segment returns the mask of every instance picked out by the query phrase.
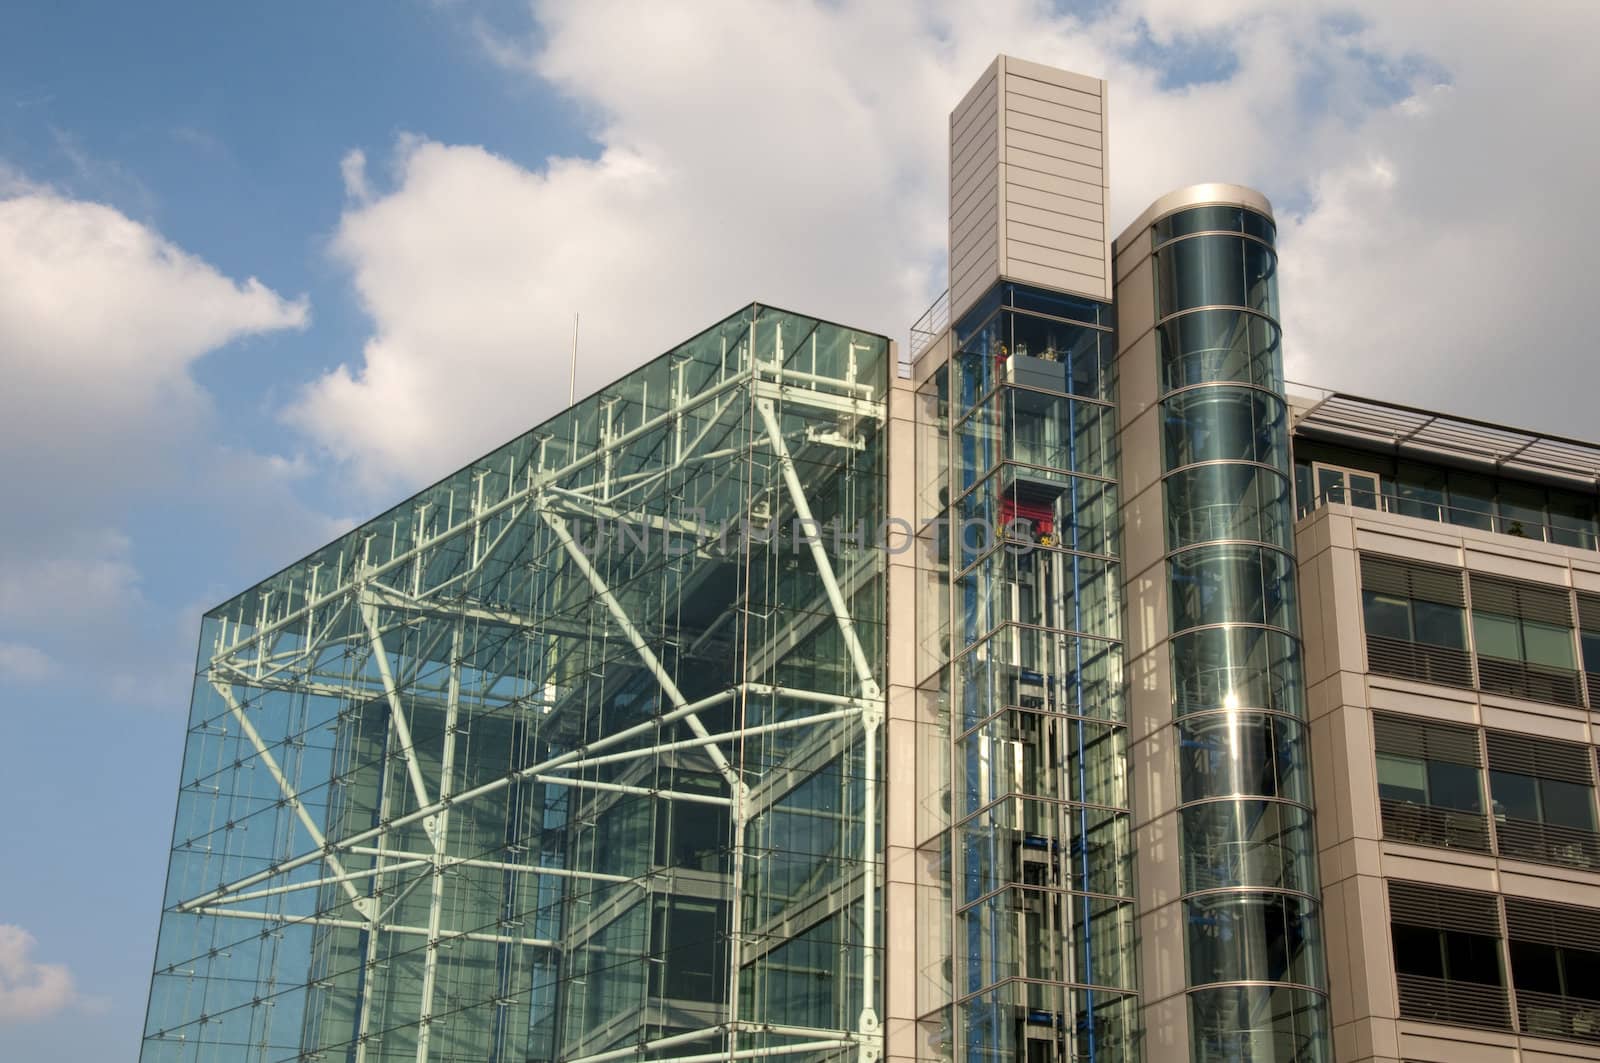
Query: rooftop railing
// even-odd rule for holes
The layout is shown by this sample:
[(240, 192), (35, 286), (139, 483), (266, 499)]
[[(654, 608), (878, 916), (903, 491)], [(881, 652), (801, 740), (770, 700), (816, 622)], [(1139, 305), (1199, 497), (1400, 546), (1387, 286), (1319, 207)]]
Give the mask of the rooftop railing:
[(1302, 518), (1331, 502), (1500, 534), (1591, 550), (1600, 550), (1600, 537), (1594, 529), (1557, 526), (1509, 516), (1486, 510), (1452, 506), (1366, 490), (1342, 487), (1326, 491), (1299, 505), (1297, 516)]

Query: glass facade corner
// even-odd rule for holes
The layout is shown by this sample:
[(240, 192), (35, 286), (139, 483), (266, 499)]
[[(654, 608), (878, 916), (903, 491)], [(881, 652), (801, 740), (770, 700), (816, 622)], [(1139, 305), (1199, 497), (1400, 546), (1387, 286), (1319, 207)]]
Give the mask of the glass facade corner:
[(875, 538), (885, 521), (886, 339), (757, 305), (744, 310), (206, 615), (203, 628), (142, 1057), (146, 1063), (228, 1060), (589, 1060), (675, 1056), (835, 1058), (879, 1045), (886, 559)]

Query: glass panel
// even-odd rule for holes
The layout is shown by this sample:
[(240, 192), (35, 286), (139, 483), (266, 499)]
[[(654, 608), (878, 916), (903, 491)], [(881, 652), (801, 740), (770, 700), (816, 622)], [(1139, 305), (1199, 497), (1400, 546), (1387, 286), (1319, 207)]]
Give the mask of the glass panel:
[(1362, 593), (1364, 622), (1366, 634), (1408, 641), (1412, 641), (1411, 603), (1409, 599), (1384, 594), (1364, 589)]
[(1496, 818), (1506, 817), (1533, 822), (1540, 821), (1538, 780), (1530, 776), (1490, 770), (1490, 787)]
[(1396, 497), (1396, 511), (1404, 515), (1431, 520), (1443, 520), (1446, 499), (1444, 471), (1436, 467), (1413, 462), (1401, 461), (1398, 466)]
[(1573, 634), (1570, 628), (1524, 619), (1521, 624), (1526, 660), (1531, 664), (1570, 671), (1574, 669)]
[(1379, 793), (1381, 799), (1406, 801), (1421, 805), (1428, 805), (1428, 763), (1414, 758), (1378, 753), (1377, 758)]
[(1171, 474), (1165, 480), (1168, 549), (1204, 542), (1219, 540), (1260, 540), (1292, 551), (1293, 544), (1288, 480), (1279, 473), (1254, 465), (1219, 464), (1197, 466)]
[(1450, 508), (1446, 518), (1454, 524), (1488, 530), (1493, 528), (1495, 488), (1492, 479), (1481, 475), (1452, 470), (1447, 475)]
[(1481, 773), (1477, 767), (1440, 761), (1427, 761), (1428, 804), (1433, 806), (1477, 813), (1483, 810)]
[(1171, 470), (1202, 461), (1252, 461), (1287, 470), (1289, 456), (1286, 409), (1280, 399), (1258, 390), (1224, 386), (1199, 388), (1171, 395), (1162, 402), (1166, 469)]
[(1357, 507), (1372, 509), (1378, 508), (1378, 481), (1376, 477), (1369, 474), (1350, 472), (1348, 478), (1351, 504)]
[(1443, 978), (1445, 974), (1441, 933), (1438, 929), (1411, 926), (1397, 923), (1392, 925), (1393, 957), (1397, 974), (1439, 978)]
[(1343, 470), (1318, 466), (1316, 470), (1317, 490), (1318, 497), (1328, 502), (1341, 503), (1345, 502), (1344, 482), (1345, 476)]
[(1460, 649), (1466, 649), (1464, 609), (1458, 606), (1448, 605), (1422, 600), (1412, 600), (1411, 607), (1416, 641)]
[(1592, 787), (1554, 779), (1540, 779), (1539, 786), (1544, 822), (1589, 831), (1595, 831), (1594, 791)]
[(1325, 998), (1309, 990), (1266, 986), (1216, 987), (1190, 993), (1191, 1063), (1329, 1063), (1331, 1056)]
[(1311, 814), (1303, 808), (1276, 801), (1211, 801), (1183, 808), (1180, 813), (1183, 833), (1184, 872), (1183, 889), (1188, 892), (1235, 886), (1294, 890), (1313, 894), (1317, 889)]
[(1282, 391), (1281, 334), (1272, 320), (1251, 312), (1232, 310), (1202, 310), (1184, 315), (1160, 325), (1157, 335), (1165, 392), (1198, 383), (1232, 381), (1252, 384), (1273, 391)]
[(1220, 982), (1253, 981), (1285, 982), (1319, 988), (1322, 976), (1321, 944), (1315, 904), (1310, 899), (1288, 894), (1262, 893), (1226, 893), (1188, 898), (1184, 903), (1187, 924), (1189, 981), (1194, 987)]
[(1194, 547), (1169, 559), (1171, 587), (1171, 621), (1174, 632), (1211, 623), (1256, 623), (1291, 629), (1296, 625), (1294, 563), (1288, 555), (1269, 548), (1245, 546)]
[(1160, 248), (1156, 253), (1158, 313), (1161, 318), (1183, 310), (1209, 306), (1226, 307), (1248, 307), (1276, 317), (1276, 256), (1272, 249), (1255, 241), (1236, 236), (1208, 235), (1177, 240)]
[(1513, 941), (1509, 943), (1513, 981), (1516, 989), (1557, 994), (1562, 993), (1560, 957), (1557, 948), (1547, 945)]
[(1500, 942), (1496, 937), (1450, 930), (1442, 931), (1444, 943), (1446, 976), (1449, 980), (1488, 985), (1502, 985)]
[(1182, 800), (1187, 802), (1237, 794), (1276, 797), (1309, 804), (1311, 798), (1305, 730), (1298, 720), (1270, 713), (1229, 710), (1182, 717), (1177, 726), (1181, 760)]
[(1303, 711), (1304, 684), (1296, 640), (1284, 633), (1251, 627), (1224, 629), (1206, 629), (1179, 635), (1172, 639), (1174, 713), (1180, 715), (1215, 709), (1257, 708), (1272, 709), (1297, 715)]
[(1522, 653), (1519, 626), (1515, 619), (1473, 611), (1473, 625), (1476, 650), (1481, 655), (1508, 660), (1522, 660)]

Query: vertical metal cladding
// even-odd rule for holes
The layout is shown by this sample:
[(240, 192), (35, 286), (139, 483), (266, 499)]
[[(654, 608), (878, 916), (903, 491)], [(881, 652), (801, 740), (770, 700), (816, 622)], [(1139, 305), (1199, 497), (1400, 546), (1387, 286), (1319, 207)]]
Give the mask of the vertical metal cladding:
[(1180, 761), (1180, 823), (1186, 964), (1193, 1063), (1322, 1063), (1330, 1057), (1296, 599), (1287, 415), (1282, 376), (1273, 223), (1266, 215), (1237, 205), (1204, 205), (1169, 214), (1154, 225), (1157, 326), (1174, 710)]

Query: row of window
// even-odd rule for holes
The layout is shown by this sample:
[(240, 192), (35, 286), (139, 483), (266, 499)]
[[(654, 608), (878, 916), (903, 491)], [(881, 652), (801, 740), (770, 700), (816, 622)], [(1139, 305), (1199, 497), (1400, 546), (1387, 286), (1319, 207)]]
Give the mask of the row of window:
[[(1363, 613), (1369, 671), (1565, 705), (1582, 707), (1600, 675), (1600, 597), (1577, 593), (1575, 615), (1573, 594), (1568, 589), (1365, 553), (1361, 557)], [(1584, 683), (1579, 662), (1591, 681)]]
[(1594, 748), (1586, 745), (1383, 713), (1373, 714), (1380, 803), (1385, 837), (1414, 843), (1497, 853), (1505, 857), (1591, 869), (1600, 868), (1600, 832), (1597, 828)]
[(1600, 1042), (1600, 910), (1392, 880), (1388, 884), (1394, 960), (1401, 1018), (1508, 1030), (1566, 1040)]
[(1600, 544), (1600, 508), (1595, 493), (1568, 490), (1378, 454), (1298, 436), (1294, 440), (1295, 485), (1299, 512), (1303, 515), (1316, 507), (1323, 498), (1430, 520), (1592, 549)]

